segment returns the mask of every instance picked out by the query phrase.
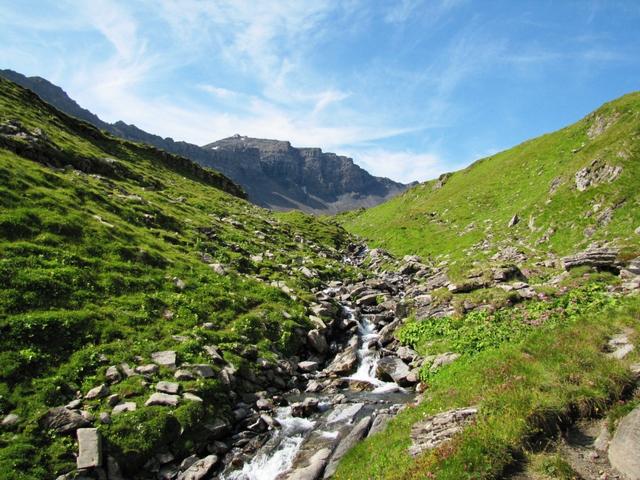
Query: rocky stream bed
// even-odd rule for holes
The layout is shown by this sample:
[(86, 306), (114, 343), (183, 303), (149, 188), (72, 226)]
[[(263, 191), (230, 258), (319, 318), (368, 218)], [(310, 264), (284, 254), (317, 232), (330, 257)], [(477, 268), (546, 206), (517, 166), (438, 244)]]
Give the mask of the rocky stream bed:
[[(174, 372), (174, 381), (159, 381), (145, 405), (173, 406), (202, 399), (189, 392), (181, 392), (180, 379), (217, 376), (229, 389), (230, 398), (234, 399), (232, 415), (204, 421), (207, 437), (196, 446), (192, 455), (182, 458), (168, 450), (149, 458), (138, 477), (163, 480), (197, 480), (215, 478), (226, 480), (314, 480), (332, 477), (340, 460), (349, 449), (362, 439), (382, 430), (390, 419), (409, 404), (418, 401), (424, 387), (419, 378), (420, 368), (437, 369), (456, 360), (459, 355), (453, 351), (425, 358), (397, 341), (393, 334), (409, 313), (409, 305), (417, 318), (441, 317), (452, 313), (451, 303), (433, 303), (431, 291), (444, 287), (454, 294), (492, 285), (507, 289), (523, 301), (537, 294), (516, 265), (498, 266), (483, 277), (471, 276), (466, 282), (450, 283), (445, 269), (423, 264), (419, 257), (406, 256), (400, 262), (381, 250), (353, 244), (344, 258), (345, 263), (365, 266), (372, 275), (355, 281), (331, 281), (315, 292), (316, 299), (309, 307), (314, 329), (298, 332), (305, 337), (300, 357), (283, 358), (274, 363), (258, 358), (252, 358), (261, 371), (257, 373), (238, 370), (226, 363), (215, 347), (207, 347), (212, 360), (211, 365), (177, 365), (174, 351), (152, 353), (152, 363), (132, 368), (126, 365), (108, 367), (107, 380), (116, 383), (123, 377), (152, 375), (161, 366)], [(68, 405), (52, 409), (42, 420), (43, 427), (63, 433), (76, 431), (79, 445), (78, 471), (62, 476), (57, 480), (85, 478), (123, 480), (121, 466), (102, 444), (98, 430), (91, 427), (80, 398)], [(476, 416), (477, 408), (470, 407), (441, 413), (417, 423), (412, 430), (409, 454), (416, 455), (447, 440)], [(618, 269), (626, 282), (621, 288), (636, 290), (639, 284), (640, 270), (638, 258), (621, 270), (608, 251), (589, 251), (562, 261), (601, 266)], [(105, 397), (113, 407), (111, 416), (136, 409), (136, 404), (109, 394), (109, 385), (100, 385), (85, 394), (84, 399)], [(108, 424), (110, 414), (101, 414), (100, 420)]]

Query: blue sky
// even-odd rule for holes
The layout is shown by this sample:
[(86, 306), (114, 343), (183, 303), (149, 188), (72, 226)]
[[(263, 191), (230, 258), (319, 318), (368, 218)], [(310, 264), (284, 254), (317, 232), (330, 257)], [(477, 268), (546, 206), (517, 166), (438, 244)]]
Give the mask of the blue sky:
[(404, 181), (429, 179), (537, 135), (571, 124), (606, 101), (640, 88), (640, 1), (558, 0), (412, 0), (390, 1), (358, 0), (253, 0), (80, 0), (30, 1), (0, 0), (0, 67), (44, 77), (61, 86), (82, 105), (108, 121), (123, 120), (160, 135), (203, 144), (234, 134), (290, 140), (295, 146), (315, 146), (349, 156), (373, 173)]

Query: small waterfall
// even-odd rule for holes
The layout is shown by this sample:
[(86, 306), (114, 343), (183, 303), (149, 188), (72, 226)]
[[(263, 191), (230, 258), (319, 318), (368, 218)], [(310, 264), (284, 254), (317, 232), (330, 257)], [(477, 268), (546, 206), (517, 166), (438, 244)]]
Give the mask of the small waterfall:
[(291, 407), (278, 408), (276, 419), (282, 428), (274, 433), (268, 451), (260, 451), (250, 462), (245, 464), (242, 469), (220, 476), (221, 480), (276, 480), (278, 476), (291, 468), (294, 459), (305, 437), (305, 434), (315, 426), (315, 422), (304, 418), (291, 416)]
[[(220, 478), (224, 480), (276, 480), (291, 469), (299, 454), (308, 454), (309, 444), (313, 445), (312, 452), (330, 444), (332, 449), (341, 436), (347, 433), (358, 415), (362, 415), (363, 407), (369, 404), (372, 409), (380, 408), (381, 403), (388, 402), (397, 393), (404, 396), (408, 392), (393, 382), (385, 382), (375, 377), (380, 354), (376, 345), (379, 335), (376, 331), (376, 325), (366, 316), (362, 316), (356, 320), (358, 324), (357, 332), (359, 347), (357, 354), (358, 361), (356, 372), (345, 379), (370, 383), (375, 388), (370, 392), (360, 392), (352, 393), (350, 402), (342, 405), (333, 405), (324, 398), (319, 403), (319, 412), (314, 421), (308, 419), (292, 416), (290, 407), (278, 409), (276, 419), (282, 427), (273, 432), (271, 438), (258, 452), (252, 460), (244, 465), (242, 469), (223, 474)], [(343, 314), (350, 320), (356, 319), (356, 312), (351, 306), (342, 303)], [(376, 398), (384, 399), (368, 403), (366, 396), (370, 394), (391, 394), (387, 397), (376, 395)], [(340, 288), (328, 288), (323, 291), (328, 294), (339, 294)]]
[[(380, 355), (378, 350), (371, 348), (372, 342), (378, 341), (379, 335), (375, 331), (375, 324), (365, 317), (362, 317), (358, 323), (358, 332), (360, 347), (357, 353), (358, 357), (358, 366), (356, 372), (345, 379), (368, 382), (375, 387), (372, 393), (386, 393), (399, 390), (399, 386), (392, 382), (384, 382), (376, 377), (377, 366)], [(354, 318), (354, 311), (350, 308), (345, 306), (344, 310), (348, 317)]]

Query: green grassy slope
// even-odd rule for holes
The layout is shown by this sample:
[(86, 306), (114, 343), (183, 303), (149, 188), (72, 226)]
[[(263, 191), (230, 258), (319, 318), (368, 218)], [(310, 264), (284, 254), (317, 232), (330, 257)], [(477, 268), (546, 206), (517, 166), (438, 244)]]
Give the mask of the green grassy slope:
[[(342, 215), (341, 220), (347, 229), (369, 240), (372, 245), (386, 248), (397, 255), (416, 254), (441, 260), (447, 258), (453, 266), (486, 260), (506, 246), (515, 246), (531, 257), (545, 258), (548, 252), (561, 255), (580, 250), (593, 242), (614, 240), (620, 246), (639, 252), (640, 234), (633, 233), (640, 225), (640, 93), (632, 93), (607, 104), (577, 123), (561, 130), (526, 142), (502, 153), (478, 161), (464, 170), (443, 177), (444, 185), (437, 180), (424, 183), (377, 207)], [(581, 191), (576, 188), (575, 173), (586, 166), (593, 170), (622, 167), (622, 171), (613, 182), (604, 181)], [(513, 227), (508, 227), (510, 219), (517, 214), (521, 221)]]
[[(63, 405), (105, 381), (106, 367), (126, 362), (132, 366), (149, 363), (152, 351), (176, 350), (180, 362), (211, 363), (202, 347), (215, 344), (239, 370), (255, 368), (256, 355), (271, 361), (297, 350), (300, 338), (295, 329), (308, 324), (305, 300), (322, 279), (346, 274), (336, 251), (349, 239), (346, 233), (333, 223), (296, 213), (276, 215), (243, 201), (243, 192), (221, 175), (155, 149), (110, 137), (88, 125), (59, 113), (26, 90), (0, 78), (0, 368), (0, 416), (15, 412), (21, 419), (13, 429), (0, 429), (0, 478), (52, 478), (75, 468), (73, 437), (42, 431), (37, 420), (51, 407)], [(110, 425), (99, 425), (113, 452), (120, 452), (122, 464), (134, 471), (144, 459), (169, 442), (175, 451), (190, 450), (202, 419), (228, 413), (228, 390), (215, 379), (199, 379), (183, 383), (183, 388), (203, 398), (205, 402), (186, 402), (174, 409), (143, 406), (156, 380), (173, 378), (173, 372), (161, 369), (150, 386), (133, 376), (110, 389), (138, 405), (138, 411), (115, 417)], [(107, 408), (105, 400), (86, 401), (90, 412), (96, 416)], [(292, 289), (291, 296), (270, 284), (282, 280)], [(318, 274), (309, 279), (299, 271), (303, 265)], [(209, 264), (222, 264), (227, 273), (218, 274)]]

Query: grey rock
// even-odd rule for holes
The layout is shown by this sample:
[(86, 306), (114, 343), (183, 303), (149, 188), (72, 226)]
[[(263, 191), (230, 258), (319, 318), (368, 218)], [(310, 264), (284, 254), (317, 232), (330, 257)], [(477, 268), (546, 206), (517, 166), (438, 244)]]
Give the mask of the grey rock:
[(371, 417), (365, 417), (358, 422), (353, 428), (340, 442), (334, 451), (325, 469), (323, 479), (329, 479), (335, 474), (338, 464), (344, 455), (357, 443), (366, 436), (368, 430), (371, 423)]
[(256, 401), (256, 407), (260, 410), (270, 410), (274, 409), (274, 402), (269, 399), (265, 399), (261, 398)]
[(516, 214), (515, 213), (508, 223), (508, 227), (510, 228), (515, 226), (515, 225), (519, 223), (520, 219), (518, 215)]
[(378, 303), (379, 297), (383, 294), (377, 293), (373, 293), (361, 297), (356, 300), (356, 305), (361, 307), (364, 306), (370, 306), (375, 305)]
[(611, 465), (619, 471), (628, 480), (640, 480), (640, 407), (637, 407), (624, 417), (619, 424), (610, 443), (608, 455)]
[(135, 372), (140, 374), (143, 375), (152, 375), (156, 374), (159, 370), (158, 365), (154, 364), (146, 364), (148, 365), (143, 365), (135, 367)]
[(102, 384), (102, 385), (96, 387), (90, 390), (87, 393), (84, 398), (88, 400), (97, 399), (106, 397), (109, 393), (109, 389), (106, 385)]
[(111, 366), (107, 368), (105, 375), (106, 379), (111, 383), (116, 383), (120, 381), (122, 377), (117, 367), (115, 366)]
[(178, 480), (201, 480), (206, 477), (218, 461), (218, 457), (212, 454), (202, 459), (198, 460), (194, 463), (186, 470), (178, 476)]
[(343, 351), (338, 354), (327, 368), (323, 371), (329, 375), (341, 375), (350, 373), (355, 367), (358, 361), (357, 354), (357, 338), (355, 342), (351, 342)]
[(607, 347), (609, 351), (608, 356), (615, 359), (620, 360), (626, 357), (630, 353), (634, 350), (634, 345), (630, 341), (626, 333), (622, 333), (614, 336), (608, 341)]
[(126, 412), (134, 411), (138, 408), (137, 407), (136, 403), (132, 402), (124, 402), (126, 403), (122, 403), (115, 406), (112, 411), (112, 415), (117, 415), (121, 413)]
[(160, 352), (155, 352), (151, 354), (152, 361), (158, 365), (171, 369), (175, 369), (176, 365), (176, 351), (158, 351)]
[(180, 386), (179, 384), (174, 382), (161, 381), (156, 384), (156, 391), (171, 394), (175, 394), (179, 392)]
[(337, 404), (327, 417), (326, 422), (327, 425), (349, 421), (355, 417), (362, 409), (364, 407), (364, 403), (360, 403), (346, 404)]
[(183, 397), (185, 400), (198, 402), (203, 402), (203, 399), (200, 397), (196, 395), (189, 392), (185, 392), (183, 395)]
[(594, 449), (599, 452), (605, 452), (608, 450), (609, 444), (611, 437), (608, 426), (608, 424), (605, 420), (602, 424), (600, 431), (597, 437), (594, 442)]
[(430, 369), (432, 372), (444, 366), (448, 365), (452, 363), (460, 357), (460, 354), (451, 352), (447, 352), (436, 356), (434, 360), (432, 361)]
[(393, 415), (382, 413), (377, 415), (374, 419), (370, 428), (367, 436), (371, 436), (379, 432), (383, 431), (388, 423), (391, 419)]
[(321, 354), (327, 352), (328, 348), (328, 344), (326, 339), (324, 335), (317, 329), (313, 329), (308, 332), (307, 337), (307, 341), (310, 347), (317, 352)]
[(112, 407), (116, 405), (117, 405), (120, 400), (120, 395), (118, 394), (111, 394), (107, 399), (107, 404)]
[(111, 423), (111, 416), (106, 412), (101, 412), (99, 415), (99, 419), (102, 424), (107, 424)]
[(394, 356), (388, 356), (386, 357), (382, 357), (378, 362), (376, 375), (383, 380), (390, 380), (401, 386), (408, 386), (412, 383), (406, 378), (410, 375), (411, 371), (407, 365), (399, 358)]
[(186, 381), (193, 380), (196, 378), (193, 373), (188, 370), (184, 369), (177, 369), (174, 374), (174, 378), (177, 380)]
[(225, 362), (224, 359), (219, 351), (216, 347), (211, 345), (208, 345), (203, 347), (205, 351), (211, 358), (214, 362), (223, 363)]
[(75, 410), (70, 410), (64, 407), (56, 407), (49, 410), (43, 417), (40, 422), (43, 429), (48, 430), (53, 430), (61, 434), (73, 432), (79, 428), (88, 426), (90, 423), (82, 414)]
[(614, 166), (604, 163), (599, 160), (594, 160), (589, 166), (576, 171), (575, 178), (576, 189), (579, 191), (584, 191), (590, 187), (606, 182), (610, 183), (617, 179), (623, 170), (621, 166)]
[(424, 419), (413, 425), (410, 436), (412, 443), (408, 450), (411, 455), (416, 456), (428, 449), (432, 449), (449, 440), (475, 418), (478, 409), (474, 407), (468, 407), (459, 409), (447, 411)]
[(179, 402), (180, 396), (156, 392), (151, 395), (149, 399), (145, 402), (145, 406), (151, 406), (155, 405), (166, 406), (177, 406)]
[(18, 424), (20, 417), (16, 414), (10, 414), (5, 416), (0, 424), (3, 427), (12, 427)]
[(196, 374), (204, 378), (211, 378), (215, 376), (215, 374), (211, 366), (212, 365), (204, 364), (198, 364), (196, 365), (192, 365), (191, 367)]
[(319, 363), (314, 361), (303, 361), (298, 363), (298, 367), (300, 371), (307, 372), (312, 372), (317, 371), (319, 367)]
[(616, 260), (618, 253), (617, 249), (603, 248), (592, 248), (580, 253), (562, 258), (561, 263), (565, 270), (569, 270), (573, 268), (586, 265), (598, 268), (617, 268)]
[(84, 402), (80, 399), (74, 399), (66, 405), (66, 408), (72, 410), (77, 410), (81, 408), (83, 403)]
[(230, 427), (230, 423), (222, 418), (217, 418), (212, 421), (204, 424), (203, 426), (209, 433), (210, 438), (214, 440), (220, 439), (229, 431)]
[(100, 433), (96, 428), (79, 428), (77, 431), (77, 436), (79, 448), (79, 451), (77, 459), (77, 466), (78, 470), (101, 467), (102, 463), (102, 445)]
[(225, 266), (219, 263), (210, 263), (209, 266), (213, 271), (219, 275), (223, 275), (227, 274)]
[(309, 458), (308, 463), (306, 466), (298, 468), (286, 476), (286, 480), (317, 480), (323, 472), (331, 454), (331, 449), (327, 448), (322, 448)]

